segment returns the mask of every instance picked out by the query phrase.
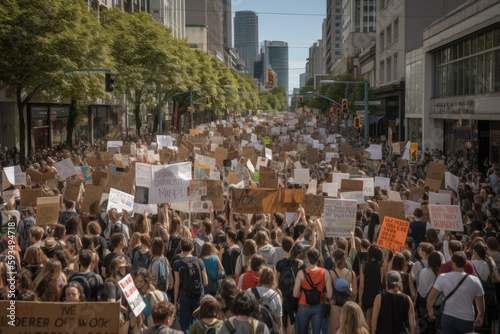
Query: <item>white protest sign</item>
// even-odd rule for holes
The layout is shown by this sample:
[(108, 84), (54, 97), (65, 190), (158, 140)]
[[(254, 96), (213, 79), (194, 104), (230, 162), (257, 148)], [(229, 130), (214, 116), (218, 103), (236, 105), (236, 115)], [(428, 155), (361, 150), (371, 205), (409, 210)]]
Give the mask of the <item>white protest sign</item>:
[(256, 168), (259, 172), (261, 166), (267, 167), (269, 162), (269, 159), (264, 157), (259, 157), (257, 160), (256, 164)]
[(55, 163), (56, 168), (62, 178), (65, 179), (72, 176), (78, 174), (71, 158), (68, 158), (61, 161)]
[(265, 148), (265, 157), (270, 160), (272, 160), (273, 156), (273, 153), (271, 149), (269, 148)]
[(324, 198), (324, 211), (323, 228), (326, 237), (345, 237), (349, 238), (351, 233), (354, 229), (356, 221), (357, 204), (357, 200), (341, 200)]
[(195, 154), (194, 170), (196, 179), (208, 179), (209, 177), (210, 171), (215, 169), (216, 163), (216, 159), (211, 157), (205, 156), (199, 154)]
[(20, 174), (23, 172), (22, 171), (19, 165), (15, 165), (17, 166), (4, 167), (2, 171), (2, 190), (4, 190), (8, 188), (13, 185), (16, 185), (16, 174)]
[(176, 164), (152, 166), (153, 170), (153, 180), (152, 197), (149, 204), (155, 204), (171, 202), (188, 201), (188, 187), (192, 178), (191, 167), (191, 162), (185, 162)]
[(390, 188), (390, 178), (375, 176), (374, 181), (374, 186), (377, 186), (384, 190), (389, 190)]
[(451, 202), (451, 195), (448, 193), (441, 193), (429, 192), (429, 204), (434, 204), (449, 205), (453, 204)]
[(113, 208), (115, 208), (118, 212), (122, 212), (124, 210), (128, 212), (132, 211), (134, 206), (134, 196), (118, 190), (113, 188), (110, 188), (109, 196), (108, 200), (107, 211)]
[(399, 192), (388, 189), (387, 191), (388, 195), (388, 199), (391, 201), (401, 201), (401, 196)]
[(19, 174), (15, 174), (15, 185), (26, 185), (26, 173), (17, 173)]
[(347, 199), (356, 200), (358, 204), (364, 203), (364, 196), (362, 191), (351, 191), (349, 192), (341, 192), (340, 194), (340, 198), (343, 199)]
[(445, 186), (448, 186), (456, 192), (458, 192), (459, 178), (459, 177), (454, 175), (449, 172), (446, 171), (445, 174)]
[(173, 143), (172, 136), (168, 135), (157, 135), (157, 140), (158, 146), (159, 148), (166, 147), (173, 147)]
[(430, 204), (428, 205), (430, 221), (433, 228), (439, 230), (452, 231), (456, 231), (463, 232), (464, 229), (463, 224), (461, 211), (460, 206), (456, 205), (436, 205)]
[(328, 183), (324, 182), (320, 185), (322, 186), (322, 191), (323, 193), (327, 193), (329, 197), (330, 196), (337, 197), (338, 191), (338, 183)]
[(325, 155), (325, 162), (329, 162), (333, 159), (339, 159), (339, 153), (335, 152), (326, 152)]
[(213, 206), (212, 201), (194, 201), (190, 202), (190, 212), (203, 213), (211, 213), (213, 210)]
[(293, 177), (295, 181), (295, 184), (301, 184), (299, 185), (305, 184), (309, 184), (310, 178), (310, 170), (305, 168), (297, 168), (293, 170)]
[(317, 181), (318, 180), (314, 179), (309, 182), (308, 187), (306, 193), (307, 194), (312, 194), (316, 195), (317, 193)]
[(123, 141), (108, 141), (107, 144), (108, 151), (111, 148), (118, 148), (122, 146), (123, 146)]
[(381, 160), (382, 158), (382, 145), (372, 144), (367, 148), (366, 147), (365, 152), (369, 153), (371, 155), (367, 158), (369, 159), (374, 160)]
[(248, 159), (246, 165), (247, 167), (251, 172), (253, 175), (255, 172), (255, 168), (252, 163), (250, 159)]
[(411, 200), (406, 200), (404, 201), (405, 215), (410, 215), (411, 217), (414, 213), (414, 210), (421, 207), (421, 205), (419, 202), (409, 201)]
[(408, 141), (405, 147), (405, 148), (402, 158), (404, 160), (409, 160), (410, 157), (409, 154), (411, 143), (412, 142)]
[(341, 184), (341, 180), (344, 179), (350, 179), (350, 174), (348, 173), (332, 173), (332, 182), (334, 183)]
[(133, 279), (131, 275), (127, 274), (125, 277), (118, 281), (118, 284), (130, 307), (136, 317), (143, 311), (146, 306), (144, 302), (142, 297), (136, 287)]
[(366, 196), (374, 196), (374, 179), (371, 177), (366, 177), (362, 178), (353, 178), (353, 180), (359, 180), (363, 181), (363, 195)]

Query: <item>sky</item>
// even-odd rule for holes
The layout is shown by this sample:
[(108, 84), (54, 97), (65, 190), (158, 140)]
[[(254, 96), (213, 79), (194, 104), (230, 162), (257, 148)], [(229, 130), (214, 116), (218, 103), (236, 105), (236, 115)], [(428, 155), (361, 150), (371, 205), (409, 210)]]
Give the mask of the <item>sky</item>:
[(244, 10), (251, 10), (257, 13), (259, 24), (259, 46), (265, 40), (283, 41), (288, 43), (289, 51), (289, 94), (295, 88), (299, 88), (299, 75), (305, 72), (306, 59), (308, 58), (309, 50), (313, 43), (322, 38), (322, 23), (326, 15), (326, 0), (232, 0), (233, 22), (234, 26), (234, 12)]

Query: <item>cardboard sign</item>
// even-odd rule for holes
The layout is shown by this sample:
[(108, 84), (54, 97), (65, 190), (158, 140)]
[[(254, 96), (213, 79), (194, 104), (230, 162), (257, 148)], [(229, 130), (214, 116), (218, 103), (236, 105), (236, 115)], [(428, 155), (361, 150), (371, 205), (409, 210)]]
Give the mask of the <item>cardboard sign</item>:
[[(15, 165), (17, 166), (4, 167), (2, 171), (2, 190), (8, 189), (10, 187), (14, 185), (16, 185), (16, 175), (22, 173), (22, 171), (19, 165)], [(24, 185), (26, 183), (25, 179), (24, 181)]]
[(143, 311), (146, 306), (141, 296), (134, 283), (132, 276), (128, 273), (125, 277), (118, 281), (118, 284), (130, 307), (136, 317)]
[(452, 231), (456, 231), (463, 232), (464, 228), (460, 206), (456, 205), (438, 205), (428, 204), (429, 215), (430, 221), (433, 228), (439, 230)]
[(369, 154), (368, 159), (375, 160), (381, 160), (382, 158), (382, 145), (372, 144), (367, 148), (365, 149), (365, 153), (367, 153)]
[(364, 184), (363, 181), (359, 180), (349, 179), (341, 179), (341, 186), (340, 188), (341, 192), (359, 191), (363, 191)]
[(404, 203), (405, 211), (405, 215), (412, 216), (414, 215), (414, 210), (421, 207), (421, 204), (418, 202), (411, 201), (409, 200), (405, 200)]
[(444, 174), (447, 166), (438, 162), (430, 162), (428, 168), (425, 182), (425, 186), (428, 187), (433, 190), (438, 190), (441, 188), (441, 184), (443, 180)]
[(390, 201), (380, 201), (378, 202), (379, 208), (379, 212), (380, 220), (383, 221), (384, 217), (387, 216), (395, 218), (404, 220), (406, 218), (404, 210), (404, 203), (402, 202)]
[(375, 176), (374, 180), (374, 184), (375, 188), (377, 186), (381, 188), (379, 189), (389, 190), (390, 188), (390, 178)]
[(37, 203), (37, 198), (42, 197), (43, 197), (43, 189), (41, 188), (26, 188), (24, 189), (20, 189), (20, 205), (23, 207), (36, 207)]
[(307, 160), (309, 164), (316, 164), (318, 161), (319, 150), (318, 148), (308, 147), (307, 152)]
[(42, 173), (33, 169), (29, 168), (27, 168), (26, 171), (27, 176), (29, 176), (32, 182), (38, 183), (42, 183)]
[(283, 201), (286, 205), (287, 203), (294, 204), (301, 204), (303, 201), (305, 194), (305, 189), (283, 189), (282, 192), (284, 193), (283, 197)]
[(388, 189), (387, 191), (388, 195), (388, 199), (391, 201), (401, 201), (401, 196), (399, 192)]
[(310, 180), (310, 170), (307, 168), (295, 168), (293, 171), (293, 179), (295, 180), (295, 184), (299, 184), (302, 185), (304, 184), (308, 184)]
[(445, 186), (450, 187), (448, 188), (455, 190), (453, 191), (458, 192), (459, 181), (459, 177), (454, 175), (449, 172), (445, 172)]
[(366, 196), (374, 196), (374, 179), (371, 177), (365, 177), (363, 178), (355, 178), (352, 180), (356, 180), (364, 182), (363, 183), (363, 195)]
[(448, 193), (441, 193), (429, 192), (429, 204), (433, 204), (450, 205), (452, 204), (451, 199), (451, 195)]
[(59, 210), (61, 202), (60, 201), (60, 196), (45, 197), (41, 197), (37, 198), (36, 205), (36, 225), (54, 225), (58, 223)]
[(346, 179), (350, 179), (350, 174), (348, 173), (332, 173), (332, 182), (338, 184), (340, 187), (341, 183), (341, 180)]
[(74, 175), (76, 175), (76, 170), (72, 160), (68, 158), (61, 161), (55, 163), (56, 168), (62, 178), (65, 179)]
[(95, 169), (99, 169), (105, 166), (104, 162), (100, 159), (96, 157), (92, 156), (88, 156), (87, 155), (86, 160), (87, 165)]
[(63, 195), (63, 199), (72, 201), (77, 202), (80, 200), (83, 192), (83, 184), (81, 180), (72, 178), (68, 178), (64, 191)]
[(348, 200), (348, 199), (352, 200), (356, 200), (358, 204), (360, 204), (364, 203), (364, 199), (363, 192), (361, 191), (350, 191), (348, 192), (341, 192), (340, 194), (340, 198), (343, 199)]
[(96, 171), (92, 171), (92, 180), (94, 185), (99, 185), (101, 181), (101, 179), (106, 179), (108, 174), (108, 172), (106, 171), (98, 170)]
[(104, 187), (97, 186), (91, 185), (87, 185), (85, 188), (85, 192), (83, 198), (80, 208), (81, 212), (87, 213), (94, 214), (98, 212), (99, 202), (100, 198), (101, 198), (104, 191)]
[(232, 208), (235, 213), (269, 213), (278, 212), (282, 207), (280, 200), (280, 195), (278, 190), (258, 189), (240, 189), (232, 188)]
[(308, 215), (312, 216), (319, 217), (323, 214), (324, 208), (324, 201), (326, 197), (320, 195), (306, 194), (304, 197), (302, 205), (303, 209), (304, 208), (306, 215)]
[(258, 187), (261, 188), (271, 188), (273, 189), (278, 188), (278, 182), (277, 173), (275, 172), (260, 172), (259, 175), (259, 183)]
[(425, 192), (425, 188), (423, 187), (410, 187), (410, 193), (409, 198), (411, 201), (418, 202)]
[[(120, 302), (79, 302), (75, 303), (65, 302), (35, 302), (17, 301), (13, 304), (7, 300), (5, 301), (0, 301), (0, 322), (2, 325), (3, 333), (15, 334), (34, 333), (67, 333), (94, 334), (97, 332), (119, 334), (119, 322)], [(12, 313), (12, 306), (16, 308)]]
[(410, 224), (408, 221), (394, 218), (393, 217), (385, 216), (380, 228), (378, 237), (376, 245), (383, 248), (399, 252), (404, 248)]
[(340, 147), (341, 151), (349, 157), (354, 157), (356, 156), (356, 152), (352, 146), (348, 144), (341, 144)]
[(135, 174), (130, 172), (126, 172), (108, 171), (107, 178), (106, 177), (107, 190), (113, 188), (129, 194), (134, 194), (134, 188)]
[(324, 210), (323, 229), (326, 237), (351, 237), (350, 233), (353, 232), (356, 223), (357, 201), (355, 200), (341, 200), (324, 198)]

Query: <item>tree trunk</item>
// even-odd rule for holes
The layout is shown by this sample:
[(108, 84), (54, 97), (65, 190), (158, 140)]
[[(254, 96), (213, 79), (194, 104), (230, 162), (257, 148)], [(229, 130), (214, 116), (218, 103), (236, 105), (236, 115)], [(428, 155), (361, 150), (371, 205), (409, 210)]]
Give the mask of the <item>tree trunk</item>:
[(141, 135), (141, 130), (142, 124), (140, 116), (141, 95), (141, 92), (137, 91), (136, 92), (136, 97), (134, 103), (134, 111), (136, 127), (136, 133), (137, 137), (140, 137)]
[(78, 114), (77, 105), (77, 100), (72, 98), (69, 111), (69, 115), (67, 129), (67, 138), (66, 142), (67, 144), (67, 148), (71, 150), (73, 147), (73, 132), (75, 127)]
[(23, 101), (21, 96), (22, 92), (22, 88), (17, 86), (16, 93), (17, 102), (19, 121), (19, 125), (20, 133), (19, 137), (20, 153), (20, 165), (26, 167), (26, 133), (25, 135), (26, 128), (24, 116), (24, 107), (28, 101), (25, 100)]

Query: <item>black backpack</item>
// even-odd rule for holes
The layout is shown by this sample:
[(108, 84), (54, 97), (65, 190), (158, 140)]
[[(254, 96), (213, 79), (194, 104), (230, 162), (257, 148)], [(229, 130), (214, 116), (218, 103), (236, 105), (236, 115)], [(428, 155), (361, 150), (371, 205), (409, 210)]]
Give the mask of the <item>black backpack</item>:
[(26, 248), (31, 245), (31, 241), (29, 241), (29, 232), (32, 226), (34, 226), (34, 219), (25, 219), (24, 221), (24, 225), (23, 232), (21, 236), (21, 240), (20, 247), (23, 247), (23, 243), (26, 243)]
[(98, 301), (98, 294), (103, 282), (102, 278), (98, 275), (93, 272), (89, 272), (85, 273), (75, 273), (69, 278), (68, 283), (73, 282), (78, 282), (82, 286), (84, 293), (86, 297), (86, 301)]
[(283, 297), (291, 296), (293, 295), (293, 291), (295, 283), (296, 275), (299, 269), (298, 266), (298, 262), (289, 259), (286, 268), (282, 272), (279, 277), (278, 286), (281, 292)]
[(270, 301), (278, 295), (275, 291), (271, 296), (265, 298), (261, 298), (257, 288), (255, 287), (250, 289), (254, 295), (259, 302), (258, 314), (252, 316), (262, 322), (266, 325), (268, 329), (270, 334), (280, 334), (279, 327), (273, 314), (270, 305)]
[(168, 241), (167, 253), (166, 256), (169, 262), (172, 262), (173, 257), (178, 254), (180, 253), (180, 249), (179, 245), (181, 240), (181, 238), (179, 235), (175, 234), (176, 235), (171, 235)]
[(191, 257), (186, 257), (177, 261), (183, 261), (186, 265), (181, 267), (179, 271), (180, 280), (181, 287), (183, 291), (192, 297), (198, 297), (202, 294), (204, 287), (202, 274), (201, 269), (198, 263), (199, 258)]
[(232, 248), (228, 247), (222, 256), (222, 261), (221, 261), (226, 275), (233, 276), (235, 273), (236, 263), (238, 258), (241, 254), (241, 249), (239, 248)]
[(115, 233), (123, 233), (123, 223), (114, 223), (111, 229), (110, 236), (114, 234)]

